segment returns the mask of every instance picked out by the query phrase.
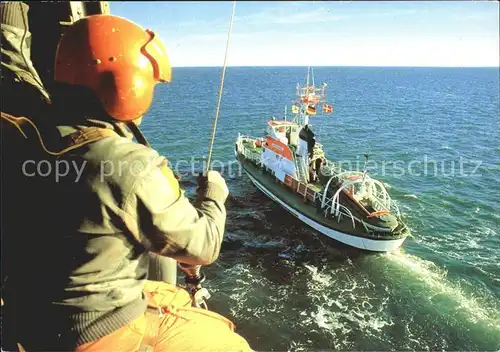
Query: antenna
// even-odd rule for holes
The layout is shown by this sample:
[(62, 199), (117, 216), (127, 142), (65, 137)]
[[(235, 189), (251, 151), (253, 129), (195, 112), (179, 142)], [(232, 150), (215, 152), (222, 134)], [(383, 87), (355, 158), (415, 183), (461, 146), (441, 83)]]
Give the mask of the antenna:
[(369, 151), (364, 154), (365, 160), (364, 164), (363, 177), (363, 181), (365, 180), (367, 173), (367, 164), (369, 157)]
[(306, 98), (308, 95), (309, 82), (310, 70), (310, 66), (308, 66), (307, 76), (306, 81)]

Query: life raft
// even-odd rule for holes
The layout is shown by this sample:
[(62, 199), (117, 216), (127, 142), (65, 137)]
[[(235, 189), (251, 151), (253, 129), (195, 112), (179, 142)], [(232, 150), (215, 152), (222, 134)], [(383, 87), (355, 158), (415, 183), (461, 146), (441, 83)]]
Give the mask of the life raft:
[(391, 212), (388, 210), (379, 210), (381, 211), (377, 211), (370, 213), (367, 217), (369, 218), (378, 217), (380, 216), (389, 214)]

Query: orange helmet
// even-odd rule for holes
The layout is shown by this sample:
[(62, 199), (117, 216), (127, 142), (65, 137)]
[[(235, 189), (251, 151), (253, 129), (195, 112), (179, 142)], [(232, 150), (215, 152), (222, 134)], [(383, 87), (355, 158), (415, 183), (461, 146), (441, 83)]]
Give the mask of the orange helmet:
[(142, 116), (148, 109), (152, 103), (154, 87), (159, 82), (171, 82), (172, 71), (164, 45), (154, 32), (150, 30), (145, 30), (136, 24), (123, 18), (111, 15), (92, 15), (79, 20), (69, 27), (60, 40), (56, 51), (54, 77), (58, 82), (84, 86), (92, 90), (97, 96), (108, 114), (113, 118), (120, 121), (130, 121)]

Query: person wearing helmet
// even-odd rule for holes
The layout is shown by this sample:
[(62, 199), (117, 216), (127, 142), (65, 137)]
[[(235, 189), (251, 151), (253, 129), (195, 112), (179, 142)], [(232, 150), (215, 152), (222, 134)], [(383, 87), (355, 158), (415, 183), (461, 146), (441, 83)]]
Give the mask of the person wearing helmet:
[[(50, 96), (31, 60), (31, 35), (28, 15), (32, 4), (21, 2), (1, 2), (0, 6), (1, 34), (1, 55), (2, 112), (18, 116), (29, 116), (33, 119), (44, 114), (40, 113), (50, 105)], [(177, 266), (175, 260), (149, 252), (148, 256), (150, 261), (148, 279), (167, 282), (175, 284), (177, 279)]]
[(79, 20), (69, 27), (61, 38), (56, 52), (54, 78), (58, 85), (52, 95), (52, 115), (38, 124), (28, 123), (37, 139), (31, 154), (18, 151), (9, 154), (8, 167), (2, 173), (5, 189), (2, 200), (10, 205), (2, 210), (2, 267), (7, 266), (9, 275), (2, 289), (2, 297), (6, 303), (2, 308), (3, 325), (26, 350), (122, 351), (211, 350), (251, 351), (247, 341), (234, 331), (234, 325), (219, 314), (190, 306), (191, 300), (187, 292), (167, 283), (148, 281), (148, 251), (190, 265), (208, 265), (218, 258), (225, 228), (226, 212), (224, 204), (228, 196), (227, 184), (218, 172), (210, 171), (200, 178), (195, 203), (189, 202), (165, 159), (149, 146), (137, 126), (151, 105), (156, 84), (171, 81), (172, 71), (165, 47), (156, 34), (126, 19), (111, 15), (93, 15)]

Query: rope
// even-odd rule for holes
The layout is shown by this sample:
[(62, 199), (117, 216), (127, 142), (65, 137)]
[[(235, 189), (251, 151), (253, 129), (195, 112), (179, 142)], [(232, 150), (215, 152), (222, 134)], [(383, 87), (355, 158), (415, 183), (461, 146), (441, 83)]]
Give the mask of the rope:
[(213, 128), (210, 145), (208, 154), (207, 163), (207, 171), (210, 169), (210, 165), (213, 148), (217, 125), (219, 114), (224, 82), (228, 52), (228, 51), (234, 18), (236, 1), (233, 1), (232, 13), (230, 22), (229, 27), (226, 45), (225, 55), (224, 60), (220, 86), (216, 111)]
[(15, 117), (8, 114), (2, 112), (2, 117), (9, 122), (14, 125), (14, 127), (18, 129), (25, 139), (28, 139), (28, 136), (24, 132), (20, 126), (23, 121), (29, 124), (33, 128), (36, 133), (41, 146), (44, 151), (48, 154), (54, 156), (60, 156), (72, 150), (79, 148), (85, 144), (99, 140), (103, 138), (102, 135), (98, 135), (92, 138), (87, 138), (81, 143), (77, 143), (65, 148), (58, 152), (50, 151), (44, 142), (41, 133), (34, 122), (29, 119), (25, 117)]

